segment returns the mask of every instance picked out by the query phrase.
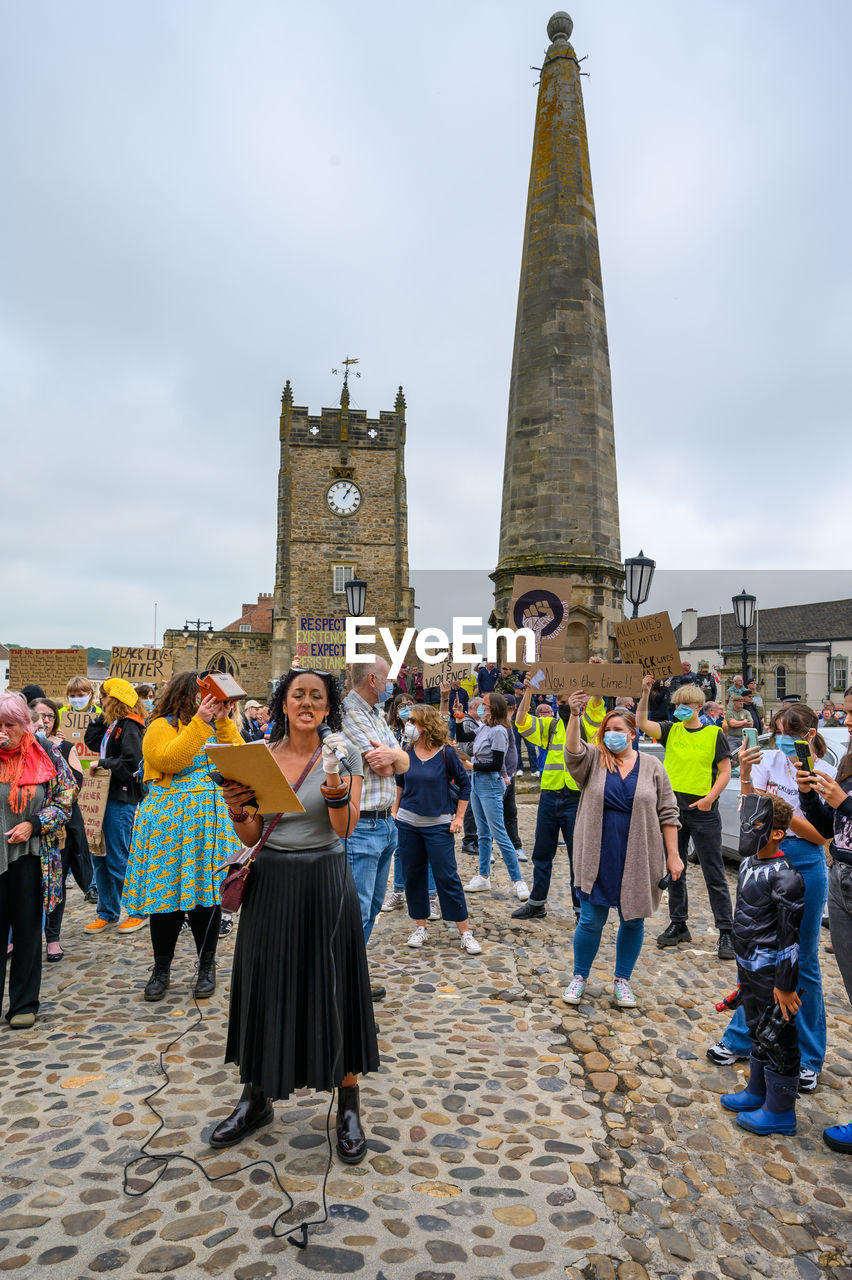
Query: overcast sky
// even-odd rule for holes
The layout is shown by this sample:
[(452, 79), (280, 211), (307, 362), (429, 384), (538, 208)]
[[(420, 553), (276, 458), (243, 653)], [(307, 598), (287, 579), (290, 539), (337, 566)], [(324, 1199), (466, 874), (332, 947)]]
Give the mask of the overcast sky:
[[(551, 8), (523, 0), (451, 3), (170, 0), (1, 0), (0, 105), (4, 197), (0, 206), (0, 380), (4, 473), (0, 641), (45, 645), (151, 643), (155, 600), (161, 629), (195, 615), (221, 626), (239, 616), (241, 602), (273, 588), (279, 398), (285, 378), (313, 413), (340, 397), (332, 370), (348, 352), (362, 361), (352, 400), (373, 415), (392, 407), (398, 383), (407, 393), (410, 557), (413, 568), (492, 569), (496, 560), (508, 386), (537, 81)], [(662, 569), (736, 569), (736, 591), (744, 568), (845, 568), (852, 281), (848, 243), (851, 6), (848, 1), (724, 0), (710, 7), (676, 0), (583, 0), (571, 6), (585, 95), (612, 361), (623, 553), (650, 553)], [(464, 521), (455, 495), (465, 475)]]

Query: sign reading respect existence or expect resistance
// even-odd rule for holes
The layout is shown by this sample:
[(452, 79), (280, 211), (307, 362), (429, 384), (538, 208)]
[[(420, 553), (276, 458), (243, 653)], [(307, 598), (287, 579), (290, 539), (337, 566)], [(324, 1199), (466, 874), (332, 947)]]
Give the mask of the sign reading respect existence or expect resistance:
[(9, 684), (12, 689), (20, 690), (28, 684), (37, 684), (52, 699), (64, 701), (68, 682), (75, 676), (87, 677), (87, 649), (43, 649), (15, 648), (9, 650)]
[(294, 651), (293, 656), (299, 666), (332, 671), (341, 670), (346, 665), (345, 641), (346, 617), (297, 615), (295, 621)]
[(163, 684), (171, 678), (173, 665), (173, 655), (171, 650), (151, 647), (138, 647), (112, 646), (109, 673), (110, 678), (122, 678), (133, 684), (142, 683)]
[(660, 612), (618, 623), (615, 628), (615, 636), (623, 662), (638, 664), (647, 672), (661, 679), (681, 672), (681, 661), (676, 638), (667, 612)]
[(545, 663), (538, 665), (534, 664), (529, 667), (530, 680), (536, 692), (553, 694), (570, 693), (578, 691), (594, 696), (609, 697), (637, 697), (641, 694), (643, 673), (643, 668), (637, 664), (601, 663)]

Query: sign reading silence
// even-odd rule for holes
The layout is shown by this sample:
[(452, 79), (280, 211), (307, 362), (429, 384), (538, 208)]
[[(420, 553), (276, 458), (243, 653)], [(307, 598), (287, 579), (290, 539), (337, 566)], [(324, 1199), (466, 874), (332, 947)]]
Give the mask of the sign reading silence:
[(659, 679), (680, 673), (682, 665), (675, 635), (667, 612), (660, 612), (624, 621), (616, 625), (615, 634), (620, 654), (624, 663), (640, 664), (644, 673), (652, 674)]

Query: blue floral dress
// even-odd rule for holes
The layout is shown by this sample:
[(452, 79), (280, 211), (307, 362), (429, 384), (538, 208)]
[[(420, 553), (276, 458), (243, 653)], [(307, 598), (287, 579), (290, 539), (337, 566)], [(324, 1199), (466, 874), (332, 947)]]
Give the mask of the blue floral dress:
[(168, 788), (153, 784), (148, 795), (137, 809), (122, 901), (129, 915), (144, 916), (218, 904), (224, 863), (241, 847), (233, 831), (220, 790), (209, 777), (209, 757), (201, 750), (189, 767), (174, 775)]

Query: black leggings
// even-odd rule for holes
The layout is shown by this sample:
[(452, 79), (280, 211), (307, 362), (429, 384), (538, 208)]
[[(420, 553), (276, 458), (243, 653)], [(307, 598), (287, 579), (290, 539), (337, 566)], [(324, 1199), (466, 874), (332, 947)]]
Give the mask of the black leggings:
[(218, 942), (221, 907), (217, 904), (213, 906), (197, 906), (188, 911), (176, 911), (152, 914), (149, 918), (150, 931), (154, 957), (171, 960), (174, 955), (177, 941), (184, 918), (188, 919), (200, 960), (209, 962), (214, 959)]

